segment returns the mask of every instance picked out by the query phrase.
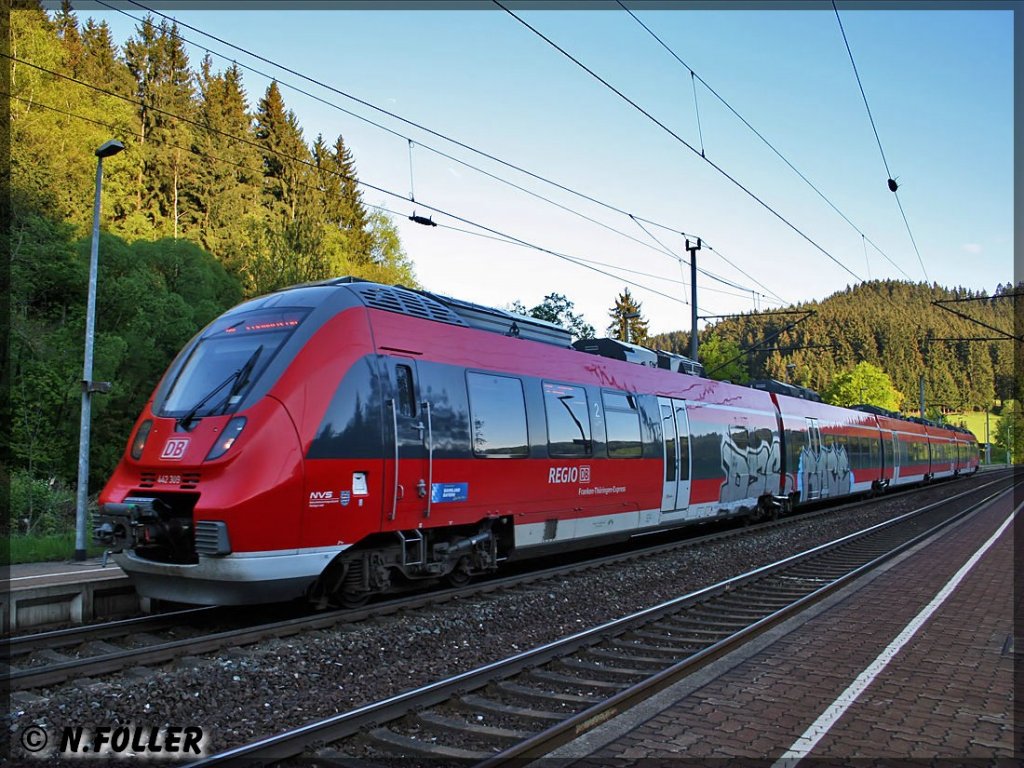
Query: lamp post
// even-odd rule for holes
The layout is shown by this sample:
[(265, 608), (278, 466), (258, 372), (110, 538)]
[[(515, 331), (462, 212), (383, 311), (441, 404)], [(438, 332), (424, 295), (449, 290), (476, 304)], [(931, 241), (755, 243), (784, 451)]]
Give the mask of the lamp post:
[(94, 219), (91, 246), (86, 322), (85, 345), (82, 386), (82, 398), (76, 510), (76, 537), (74, 559), (80, 561), (86, 560), (89, 459), (92, 392), (105, 389), (101, 387), (94, 388), (92, 377), (95, 324), (95, 311), (98, 263), (98, 243), (100, 218), (103, 159), (115, 155), (124, 149), (124, 144), (111, 139), (94, 151), (97, 159), (94, 206)]
[(638, 312), (629, 312), (622, 315), (624, 321), (625, 341), (627, 344), (631, 343), (630, 321), (638, 318), (642, 315)]

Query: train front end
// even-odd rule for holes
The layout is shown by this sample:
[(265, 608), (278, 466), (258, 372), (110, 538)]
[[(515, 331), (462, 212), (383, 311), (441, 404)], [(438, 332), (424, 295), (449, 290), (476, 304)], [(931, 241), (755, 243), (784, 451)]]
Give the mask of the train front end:
[(314, 333), (344, 308), (344, 293), (327, 286), (307, 286), (252, 300), (224, 313), (193, 339), (175, 359), (140, 415), (118, 467), (100, 495), (94, 538), (108, 549), (142, 596), (195, 604), (244, 604), (299, 599), (344, 546), (303, 547), (300, 541), (304, 490), (302, 437), (286, 391), (301, 388), (300, 400), (317, 400), (318, 377), (295, 376), (294, 369)]

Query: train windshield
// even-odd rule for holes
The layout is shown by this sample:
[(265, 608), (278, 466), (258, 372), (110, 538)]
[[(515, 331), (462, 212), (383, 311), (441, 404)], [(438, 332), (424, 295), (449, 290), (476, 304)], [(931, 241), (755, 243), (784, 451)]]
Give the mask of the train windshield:
[(253, 312), (240, 319), (235, 315), (218, 320), (196, 344), (164, 399), (162, 415), (190, 420), (196, 417), (234, 412), (253, 384), (257, 382), (281, 347), (302, 321), (307, 311), (290, 309)]

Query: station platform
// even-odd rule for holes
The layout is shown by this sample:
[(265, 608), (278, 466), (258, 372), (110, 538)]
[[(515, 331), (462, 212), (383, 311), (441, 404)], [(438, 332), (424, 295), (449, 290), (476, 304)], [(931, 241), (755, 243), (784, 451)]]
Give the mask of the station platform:
[(6, 588), (0, 598), (0, 631), (7, 633), (50, 624), (82, 622), (101, 617), (114, 617), (149, 610), (146, 601), (138, 596), (128, 578), (118, 566), (110, 560), (104, 568), (100, 558), (91, 558), (84, 561), (63, 561), (13, 565), (5, 568)]
[(1015, 606), (1015, 530), (1024, 532), (1016, 519), (1024, 503), (1006, 494), (994, 504), (975, 513), (769, 633), (564, 746), (549, 756), (559, 765), (659, 766), (702, 765), (725, 759), (782, 768), (798, 765), (895, 765), (899, 764), (1020, 765), (1024, 735), (1021, 674), (1024, 657), (1015, 637), (1014, 608), (1021, 617), (1020, 592)]

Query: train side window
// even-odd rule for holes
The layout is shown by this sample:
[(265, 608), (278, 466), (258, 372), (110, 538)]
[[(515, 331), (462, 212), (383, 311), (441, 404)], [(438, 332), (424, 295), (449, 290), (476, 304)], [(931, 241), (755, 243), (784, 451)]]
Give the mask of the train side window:
[(413, 380), (411, 367), (407, 365), (398, 364), (395, 368), (396, 383), (399, 412), (402, 416), (413, 418), (416, 414), (416, 405), (414, 393)]
[(549, 453), (551, 457), (583, 457), (592, 455), (593, 445), (591, 437), (590, 414), (585, 390), (579, 387), (548, 382), (544, 382), (543, 386), (548, 433)]
[(529, 450), (525, 402), (521, 379), (511, 377), (468, 372), (467, 379), (472, 429), (472, 442), (474, 454), (481, 457), (520, 458), (528, 456)]
[[(642, 454), (641, 431), (639, 413), (634, 396), (623, 393), (605, 391), (601, 394), (605, 411), (608, 456), (612, 458), (639, 458)], [(668, 419), (672, 419), (669, 411)]]

